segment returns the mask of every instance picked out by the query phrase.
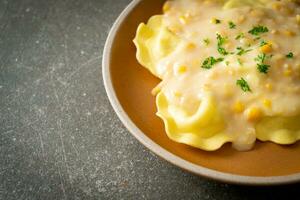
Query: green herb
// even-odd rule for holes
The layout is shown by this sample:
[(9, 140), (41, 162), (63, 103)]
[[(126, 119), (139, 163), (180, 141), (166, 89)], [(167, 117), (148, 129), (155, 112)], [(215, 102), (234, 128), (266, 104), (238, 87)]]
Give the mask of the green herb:
[(288, 58), (293, 58), (294, 56), (295, 55), (291, 52), (290, 52), (285, 56)]
[(218, 52), (222, 55), (228, 55), (228, 53), (222, 46), (227, 40), (227, 38), (225, 37), (223, 37), (219, 34), (217, 34), (217, 48)]
[(218, 47), (218, 52), (222, 55), (228, 55), (228, 52), (224, 49), (226, 48), (220, 47)]
[(225, 62), (226, 66), (229, 66), (229, 63), (231, 62), (227, 61)]
[(236, 24), (234, 24), (231, 20), (228, 24), (230, 29), (235, 29), (236, 28)]
[(262, 40), (260, 44), (260, 48), (261, 47), (268, 44), (268, 43), (263, 40)]
[(262, 73), (267, 74), (269, 70), (270, 66), (270, 65), (265, 64), (265, 60), (268, 58), (271, 58), (272, 56), (273, 55), (268, 56), (264, 53), (260, 54), (255, 58), (255, 61), (259, 62), (257, 64), (257, 68), (260, 73)]
[(217, 19), (215, 19), (215, 24), (220, 24), (221, 22), (221, 20)]
[(252, 51), (252, 49), (246, 49), (246, 50), (241, 47), (237, 47), (237, 51), (238, 49), (237, 55), (241, 56), (242, 55), (247, 53), (248, 52)]
[(261, 38), (262, 37), (258, 37), (254, 38), (254, 41), (260, 40)]
[(211, 69), (213, 65), (217, 64), (218, 63), (223, 61), (225, 59), (223, 58), (215, 58), (211, 56), (211, 57), (206, 58), (203, 63), (201, 67), (207, 69)]
[(211, 44), (210, 43), (210, 40), (207, 38), (202, 41), (207, 45)]
[(255, 59), (255, 61), (259, 62), (260, 63), (264, 63), (265, 60), (267, 56), (265, 53), (261, 53), (263, 54), (259, 54)]
[(243, 63), (239, 57), (237, 60), (240, 66), (241, 65), (242, 67)]
[(237, 40), (238, 40), (245, 37), (244, 33), (241, 33), (234, 38)]
[(250, 86), (249, 85), (245, 79), (243, 78), (242, 78), (238, 80), (237, 79), (236, 84), (241, 87), (241, 89), (245, 92), (251, 92)]
[(221, 35), (217, 33), (217, 41), (219, 46), (223, 45), (227, 40), (227, 38), (226, 37), (222, 37)]
[(260, 73), (263, 73), (267, 74), (270, 67), (270, 65), (262, 64), (257, 64), (257, 69), (258, 69)]
[(259, 25), (254, 27), (249, 31), (247, 32), (253, 35), (257, 36), (263, 33), (265, 33), (269, 31), (267, 27)]

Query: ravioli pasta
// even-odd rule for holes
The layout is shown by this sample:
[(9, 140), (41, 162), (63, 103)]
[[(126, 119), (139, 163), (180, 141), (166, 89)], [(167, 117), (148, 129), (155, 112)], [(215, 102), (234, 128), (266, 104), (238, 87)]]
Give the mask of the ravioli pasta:
[(139, 24), (134, 42), (137, 48), (137, 60), (154, 75), (161, 79), (161, 83), (152, 91), (156, 95), (157, 115), (163, 120), (168, 137), (175, 141), (208, 151), (218, 150), (224, 143), (231, 142), (236, 150), (248, 150), (252, 148), (256, 140), (269, 141), (283, 145), (292, 144), (300, 139), (300, 31), (300, 7), (298, 1), (288, 0), (196, 0), (172, 0), (165, 3), (163, 9), (164, 13), (150, 18), (147, 24)]

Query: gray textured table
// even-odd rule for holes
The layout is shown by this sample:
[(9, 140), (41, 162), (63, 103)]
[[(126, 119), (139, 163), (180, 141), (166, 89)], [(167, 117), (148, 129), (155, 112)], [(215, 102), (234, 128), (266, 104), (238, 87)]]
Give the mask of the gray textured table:
[(272, 199), (299, 193), (300, 185), (260, 188), (229, 185), (206, 180), (182, 171), (152, 154), (134, 139), (117, 118), (109, 103), (104, 90), (101, 74), (101, 54), (107, 34), (113, 22), (130, 0), (0, 0), (0, 152), (0, 200), (17, 199), (171, 199), (254, 199)]

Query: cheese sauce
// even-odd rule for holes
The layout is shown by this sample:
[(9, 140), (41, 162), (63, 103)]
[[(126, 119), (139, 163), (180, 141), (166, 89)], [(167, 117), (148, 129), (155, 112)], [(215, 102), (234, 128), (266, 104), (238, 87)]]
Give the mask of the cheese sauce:
[(300, 8), (298, 4), (292, 1), (265, 1), (264, 5), (238, 7), (229, 9), (224, 9), (220, 1), (183, 0), (167, 1), (164, 8), (163, 22), (170, 31), (187, 42), (158, 63), (159, 74), (163, 80), (160, 86), (169, 101), (185, 109), (188, 115), (192, 115), (200, 104), (202, 96), (205, 92), (209, 92), (216, 100), (218, 109), (221, 113), (226, 123), (226, 128), (225, 132), (234, 138), (233, 145), (240, 150), (247, 150), (251, 148), (256, 140), (255, 126), (264, 116), (293, 116), (300, 115)]

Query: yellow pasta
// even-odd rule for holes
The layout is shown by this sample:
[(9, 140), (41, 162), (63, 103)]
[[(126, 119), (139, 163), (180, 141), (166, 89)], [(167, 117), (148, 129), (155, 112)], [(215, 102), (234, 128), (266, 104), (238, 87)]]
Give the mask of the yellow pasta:
[[(218, 150), (224, 143), (231, 142), (237, 150), (248, 150), (252, 148), (256, 139), (263, 141), (270, 141), (282, 145), (293, 144), (300, 139), (300, 73), (299, 69), (300, 57), (300, 30), (297, 18), (300, 14), (300, 8), (297, 3), (287, 0), (278, 1), (274, 0), (227, 0), (175, 0), (167, 2), (164, 8), (164, 14), (151, 17), (147, 24), (142, 23), (138, 28), (134, 42), (137, 48), (137, 60), (154, 75), (163, 81), (154, 90), (152, 94), (156, 95), (157, 114), (164, 122), (167, 136), (174, 141), (185, 144), (208, 151)], [(289, 30), (293, 30), (293, 35), (285, 34)], [(246, 17), (247, 12), (252, 18)]]
[(178, 44), (180, 39), (168, 30), (163, 24), (163, 19), (161, 15), (157, 15), (150, 18), (147, 24), (140, 24), (138, 28), (136, 38), (133, 40), (137, 48), (137, 54), (136, 56), (139, 62), (145, 67), (153, 74), (158, 77), (162, 77), (161, 73), (157, 67), (157, 62), (163, 58), (167, 56), (172, 52), (173, 52)]

